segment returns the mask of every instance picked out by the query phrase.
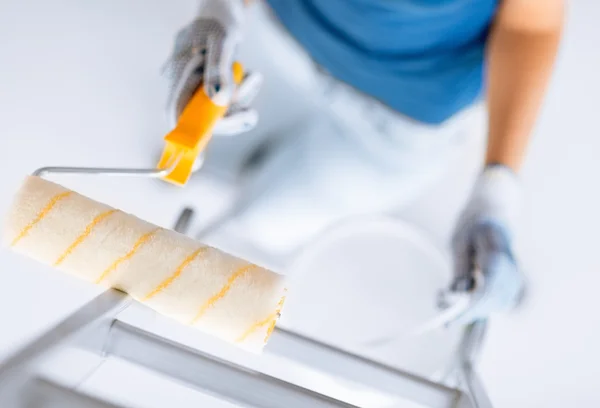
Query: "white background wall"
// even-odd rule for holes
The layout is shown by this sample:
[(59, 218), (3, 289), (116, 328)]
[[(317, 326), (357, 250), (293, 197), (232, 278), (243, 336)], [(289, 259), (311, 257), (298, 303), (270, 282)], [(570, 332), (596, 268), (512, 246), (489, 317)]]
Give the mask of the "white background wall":
[[(494, 319), (480, 366), (494, 402), (501, 407), (584, 407), (600, 405), (597, 387), (600, 376), (600, 320), (597, 316), (600, 304), (596, 291), (600, 262), (597, 254), (600, 200), (595, 175), (600, 174), (600, 163), (596, 159), (600, 143), (596, 96), (600, 94), (600, 54), (598, 50), (600, 3), (594, 0), (581, 0), (570, 3), (567, 30), (556, 73), (522, 174), (527, 198), (522, 236), (523, 258), (531, 285), (529, 301), (519, 313)], [(193, 13), (193, 2), (129, 1), (80, 2), (69, 0), (47, 2), (31, 0), (13, 1), (1, 0), (0, 5), (0, 173), (0, 212), (5, 213), (12, 195), (25, 174), (42, 165), (152, 165), (167, 127), (162, 115), (165, 93), (157, 73), (169, 51), (174, 33)], [(8, 354), (14, 347), (92, 296), (96, 289), (3, 250), (0, 254), (0, 356)], [(181, 206), (188, 203), (207, 205), (213, 190), (194, 182), (186, 190), (175, 190), (158, 183), (120, 180), (117, 195), (114, 180), (68, 180), (69, 186), (162, 225), (170, 225)], [(475, 155), (455, 170), (429, 194), (401, 215), (428, 230), (441, 244), (447, 238), (454, 215), (464, 200), (478, 163)], [(267, 91), (280, 101), (269, 117), (263, 116), (265, 128), (273, 127), (289, 109), (287, 93), (267, 84)], [(474, 152), (481, 150), (481, 145), (472, 147)]]

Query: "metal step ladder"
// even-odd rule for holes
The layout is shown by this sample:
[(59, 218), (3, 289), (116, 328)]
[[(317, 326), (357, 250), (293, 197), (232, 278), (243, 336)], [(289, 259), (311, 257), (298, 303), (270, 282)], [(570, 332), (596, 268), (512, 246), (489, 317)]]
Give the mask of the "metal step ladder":
[[(124, 293), (111, 289), (101, 294), (21, 348), (10, 357), (0, 363), (0, 408), (72, 407), (95, 408), (126, 408), (88, 395), (45, 376), (38, 369), (40, 362), (49, 355), (64, 347), (77, 347), (98, 354), (103, 359), (114, 358), (121, 359), (169, 377), (243, 407), (254, 408), (339, 408), (355, 406), (292, 383), (156, 335), (119, 319), (119, 313), (133, 301)], [(458, 387), (451, 387), (379, 363), (281, 328), (276, 328), (264, 352), (310, 368), (331, 376), (416, 403), (423, 407), (444, 408), (492, 408), (491, 403), (474, 368), (474, 360), (485, 332), (486, 322), (479, 322), (467, 327), (458, 353), (456, 370)], [(184, 231), (190, 214), (183, 212), (176, 225), (177, 230)]]

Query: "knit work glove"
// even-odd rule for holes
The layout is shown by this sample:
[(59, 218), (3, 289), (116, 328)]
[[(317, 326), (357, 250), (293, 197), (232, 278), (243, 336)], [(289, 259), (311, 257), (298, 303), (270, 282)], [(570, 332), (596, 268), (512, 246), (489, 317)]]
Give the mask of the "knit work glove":
[(524, 279), (513, 254), (512, 241), (514, 228), (520, 207), (521, 195), (520, 186), (516, 176), (509, 168), (502, 166), (489, 166), (482, 173), (475, 185), (468, 204), (459, 218), (452, 241), (452, 249), (454, 261), (454, 277), (449, 289), (441, 292), (439, 302), (441, 307), (449, 307), (453, 299), (468, 294), (469, 298), (468, 307), (452, 322), (456, 324), (467, 324), (480, 319), (484, 319), (495, 313), (508, 311), (515, 306), (522, 296), (524, 285)]
[(200, 85), (216, 104), (229, 106), (226, 116), (216, 124), (214, 131), (215, 135), (234, 135), (253, 129), (258, 120), (258, 113), (250, 108), (250, 104), (258, 92), (263, 78), (257, 73), (247, 73), (239, 87), (234, 83), (232, 67), (236, 50), (242, 38), (242, 26), (244, 18), (245, 8), (243, 0), (202, 0), (197, 18), (178, 33), (172, 54), (165, 67), (164, 73), (170, 84), (167, 111), (170, 122), (174, 126), (179, 116)]

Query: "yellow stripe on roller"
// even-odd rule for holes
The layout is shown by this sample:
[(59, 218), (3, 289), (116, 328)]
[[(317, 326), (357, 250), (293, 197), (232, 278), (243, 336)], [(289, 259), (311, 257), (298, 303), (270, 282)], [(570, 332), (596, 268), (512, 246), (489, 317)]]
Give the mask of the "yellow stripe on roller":
[(161, 228), (157, 228), (153, 230), (142, 235), (134, 244), (129, 252), (123, 256), (114, 261), (97, 279), (95, 283), (97, 284), (104, 280), (107, 276), (111, 273), (123, 262), (133, 257), (140, 247), (154, 235)]
[(48, 215), (58, 202), (67, 197), (73, 193), (72, 191), (67, 191), (58, 194), (52, 197), (36, 217), (36, 218), (24, 227), (15, 239), (11, 242), (11, 247), (15, 245), (28, 234), (31, 229), (45, 217)]
[(280, 316), (283, 306), (285, 302), (287, 289), (284, 289), (284, 295), (283, 295), (278, 303), (277, 308), (275, 314), (276, 316), (273, 318), (265, 336), (264, 341), (265, 345), (267, 343), (275, 328), (276, 324), (277, 321)]
[(253, 333), (260, 328), (277, 319), (277, 313), (273, 312), (275, 313), (273, 313), (263, 320), (256, 322), (237, 339), (236, 342), (239, 343), (243, 342), (249, 336)]
[(146, 301), (153, 297), (162, 291), (166, 288), (181, 275), (182, 271), (201, 253), (206, 251), (209, 247), (203, 247), (196, 250), (191, 254), (185, 258), (183, 262), (177, 267), (174, 273), (162, 282), (153, 290), (142, 299), (142, 301)]
[(246, 273), (258, 266), (250, 264), (239, 268), (231, 275), (226, 283), (217, 294), (213, 295), (200, 309), (190, 324), (194, 324), (219, 300), (224, 297), (231, 288), (235, 281)]
[[(283, 295), (280, 299), (276, 307), (275, 311), (266, 318), (262, 320), (256, 322), (249, 327), (236, 341), (238, 343), (242, 342), (257, 330), (266, 325), (269, 324), (269, 328), (265, 337), (264, 342), (266, 343), (268, 339), (272, 333), (275, 327), (277, 320), (279, 317), (285, 301), (286, 295)], [(284, 289), (284, 294), (288, 290)]]
[(95, 226), (111, 215), (118, 211), (115, 209), (111, 209), (100, 214), (93, 219), (86, 227), (83, 233), (77, 237), (77, 238), (64, 252), (55, 262), (54, 265), (55, 267), (60, 265), (74, 250), (78, 246), (90, 235)]

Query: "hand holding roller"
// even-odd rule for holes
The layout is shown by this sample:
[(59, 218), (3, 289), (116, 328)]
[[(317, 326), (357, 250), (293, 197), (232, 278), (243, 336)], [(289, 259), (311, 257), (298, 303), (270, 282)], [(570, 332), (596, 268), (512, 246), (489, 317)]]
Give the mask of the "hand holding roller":
[[(192, 172), (194, 163), (198, 156), (206, 147), (212, 135), (214, 128), (227, 111), (229, 101), (225, 100), (221, 101), (218, 97), (208, 95), (204, 86), (200, 86), (188, 102), (178, 118), (176, 127), (165, 136), (165, 147), (157, 168), (167, 168), (174, 160), (178, 161), (172, 170), (164, 178), (165, 180), (181, 186), (187, 182)], [(235, 84), (240, 84), (244, 76), (243, 68), (237, 61), (232, 67)]]

